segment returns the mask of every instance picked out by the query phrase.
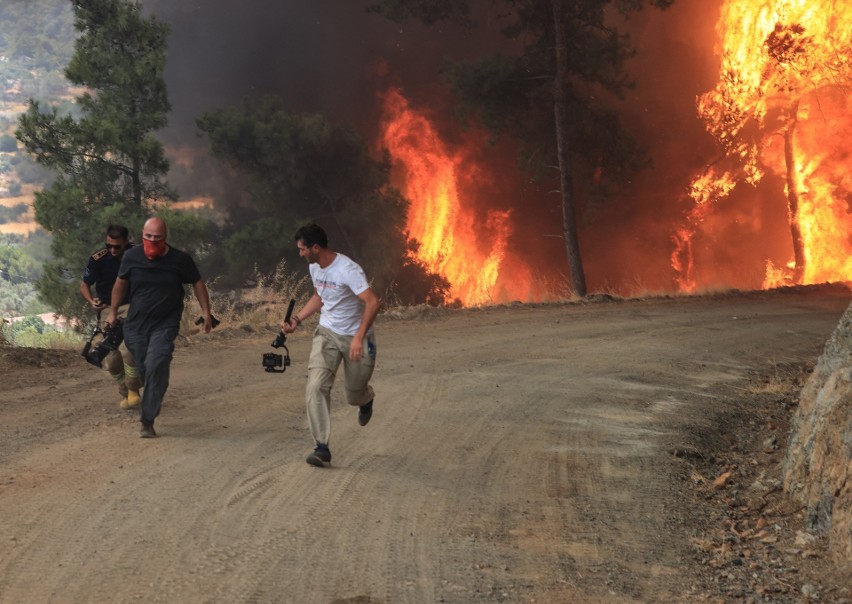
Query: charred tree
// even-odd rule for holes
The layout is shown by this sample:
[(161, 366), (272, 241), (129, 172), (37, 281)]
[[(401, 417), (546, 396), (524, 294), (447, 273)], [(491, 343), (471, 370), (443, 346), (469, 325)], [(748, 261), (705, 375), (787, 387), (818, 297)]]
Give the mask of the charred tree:
[(508, 133), (517, 143), (524, 170), (530, 182), (551, 181), (553, 163), (558, 165), (558, 184), (563, 222), (562, 229), (572, 290), (580, 297), (588, 293), (580, 251), (577, 219), (580, 207), (610, 202), (614, 194), (633, 174), (650, 164), (645, 150), (620, 124), (616, 105), (633, 83), (627, 72), (627, 60), (635, 53), (628, 36), (618, 29), (619, 19), (646, 7), (668, 8), (674, 0), (374, 0), (369, 9), (397, 22), (414, 17), (429, 26), (448, 19), (472, 28), (478, 16), (486, 16), (489, 23), (496, 24), (513, 49), (507, 54), (495, 49), (494, 54), (474, 63), (452, 62), (444, 69), (456, 93), (458, 114), (485, 127), (495, 138)]
[(558, 165), (560, 174), (560, 193), (562, 201), (563, 233), (572, 289), (577, 296), (585, 296), (587, 292), (584, 271), (580, 252), (574, 203), (574, 190), (572, 181), (567, 103), (569, 82), (568, 77), (568, 61), (563, 6), (563, 0), (552, 0), (554, 21), (556, 63), (556, 70), (554, 86), (554, 110)]
[(797, 122), (798, 102), (793, 104), (790, 114), (790, 119), (784, 132), (784, 152), (786, 172), (786, 179), (788, 218), (791, 234), (795, 264), (792, 277), (794, 283), (798, 284), (802, 283), (806, 262), (804, 250), (804, 243), (800, 224), (797, 169), (795, 155), (795, 131)]

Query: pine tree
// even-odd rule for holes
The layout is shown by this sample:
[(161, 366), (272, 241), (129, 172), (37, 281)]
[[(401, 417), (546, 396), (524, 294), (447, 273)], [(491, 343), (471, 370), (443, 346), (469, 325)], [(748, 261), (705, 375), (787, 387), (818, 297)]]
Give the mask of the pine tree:
[(453, 63), (446, 69), (459, 97), (463, 112), (478, 120), (495, 134), (512, 133), (527, 146), (527, 158), (543, 158), (535, 163), (541, 167), (558, 166), (564, 241), (572, 289), (579, 297), (587, 294), (577, 226), (577, 189), (605, 188), (591, 183), (617, 183), (627, 172), (640, 168), (646, 161), (643, 150), (621, 129), (616, 115), (601, 102), (601, 97), (619, 97), (632, 84), (625, 71), (626, 60), (634, 53), (627, 37), (612, 24), (614, 14), (625, 16), (646, 6), (666, 8), (675, 0), (374, 0), (369, 9), (397, 22), (411, 17), (429, 25), (449, 20), (474, 28), (476, 12), (497, 18), (503, 25), (502, 33), (521, 49), (513, 54), (489, 56), (475, 64)]
[(67, 316), (81, 317), (84, 306), (78, 292), (79, 278), (88, 256), (101, 240), (109, 222), (123, 223), (136, 233), (145, 217), (159, 204), (176, 198), (165, 179), (169, 164), (154, 133), (165, 126), (170, 109), (163, 75), (169, 26), (143, 14), (140, 3), (123, 0), (72, 0), (77, 37), (74, 54), (65, 71), (66, 79), (85, 91), (75, 99), (75, 107), (69, 114), (30, 98), (27, 111), (20, 116), (16, 135), (36, 161), (58, 173), (53, 183), (35, 196), (35, 220), (53, 236), (52, 257), (37, 285), (41, 297), (57, 312)]

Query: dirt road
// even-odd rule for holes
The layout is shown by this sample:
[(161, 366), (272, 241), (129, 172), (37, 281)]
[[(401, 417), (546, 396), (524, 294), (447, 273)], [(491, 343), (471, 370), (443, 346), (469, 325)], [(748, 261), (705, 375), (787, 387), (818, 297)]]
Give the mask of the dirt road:
[(137, 416), (119, 409), (108, 376), (83, 362), (76, 353), (4, 351), (0, 365), (0, 602), (258, 602), (331, 603), (696, 601), (715, 594), (698, 576), (694, 539), (702, 529), (702, 513), (690, 492), (690, 459), (672, 453), (684, 447), (711, 446), (721, 409), (735, 401), (748, 406), (748, 375), (815, 360), (850, 299), (848, 290), (830, 288), (780, 293), (449, 311), (378, 321), (379, 364), (373, 381), (377, 394), (372, 422), (363, 429), (335, 387), (331, 468), (317, 469), (303, 461), (312, 447), (304, 413), (303, 395), (309, 340), (305, 331), (288, 338), (293, 364), (283, 376), (264, 373), (260, 353), (271, 351), (272, 332), (237, 336), (239, 330), (192, 336), (176, 351), (170, 389), (157, 426), (160, 439), (139, 439)]

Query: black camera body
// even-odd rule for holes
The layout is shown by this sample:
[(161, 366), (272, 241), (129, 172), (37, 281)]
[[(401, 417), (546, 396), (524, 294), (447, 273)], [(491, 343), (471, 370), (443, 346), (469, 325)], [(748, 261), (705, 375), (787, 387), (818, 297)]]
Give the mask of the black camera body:
[(289, 365), (290, 367), (290, 359), (289, 354), (278, 354), (270, 352), (270, 353), (263, 353), (263, 366), (267, 372), (284, 372)]
[[(113, 326), (107, 326), (103, 331), (96, 325), (89, 340), (85, 344), (81, 354), (89, 363), (99, 368), (103, 368), (103, 361), (110, 352), (117, 350), (123, 341), (123, 320), (119, 318)], [(103, 335), (103, 339), (98, 344), (93, 347), (94, 339), (99, 335)]]
[[(274, 349), (284, 348), (284, 354), (278, 354), (270, 352), (262, 354), (262, 365), (266, 372), (275, 373), (283, 373), (291, 363), (288, 349), (286, 345), (286, 334), (281, 330), (271, 344)], [(284, 321), (285, 323), (289, 323), (295, 303), (295, 299), (291, 299), (288, 308)]]
[[(211, 315), (211, 319), (212, 327), (215, 328), (221, 323), (215, 316)], [(194, 325), (200, 326), (204, 324), (205, 320), (202, 315), (195, 320)]]

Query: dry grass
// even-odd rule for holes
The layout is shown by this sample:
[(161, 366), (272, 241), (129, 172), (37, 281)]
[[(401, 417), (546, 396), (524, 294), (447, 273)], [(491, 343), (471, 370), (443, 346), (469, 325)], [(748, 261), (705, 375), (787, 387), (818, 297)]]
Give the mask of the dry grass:
[(778, 363), (775, 359), (770, 359), (768, 370), (750, 383), (746, 390), (752, 394), (763, 394), (777, 396), (797, 395), (806, 379), (801, 366)]
[[(311, 294), (310, 279), (287, 270), (286, 264), (283, 260), (272, 274), (263, 274), (256, 271), (252, 279), (253, 285), (243, 289), (224, 292), (217, 291), (214, 280), (207, 283), (211, 298), (211, 309), (213, 314), (221, 323), (216, 330), (233, 329), (241, 329), (247, 331), (258, 331), (271, 328), (276, 329), (283, 320), (290, 300), (296, 300), (295, 310), (298, 311), (307, 301)], [(190, 329), (197, 329), (194, 323), (200, 314), (194, 297), (191, 293), (186, 301), (182, 327)]]

